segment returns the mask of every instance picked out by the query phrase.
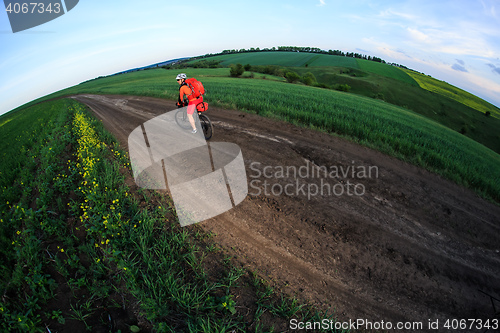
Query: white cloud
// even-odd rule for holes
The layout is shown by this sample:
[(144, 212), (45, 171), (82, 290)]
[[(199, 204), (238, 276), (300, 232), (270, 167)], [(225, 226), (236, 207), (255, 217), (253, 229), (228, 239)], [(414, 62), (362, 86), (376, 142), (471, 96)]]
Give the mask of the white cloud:
[(408, 33), (410, 38), (414, 41), (424, 43), (430, 44), (434, 44), (436, 43), (429, 35), (414, 28), (407, 28)]
[(498, 19), (495, 19), (497, 14), (494, 1), (481, 0), (482, 5), (472, 2), (462, 7), (450, 2), (424, 2), (418, 5), (412, 0), (396, 3), (389, 7), (379, 10), (375, 13), (358, 16), (356, 19), (367, 26), (374, 24), (383, 29), (384, 34), (378, 37), (393, 41), (401, 47), (405, 46), (428, 53), (439, 53), (450, 54), (458, 56), (467, 55), (485, 58), (496, 58), (500, 52), (500, 43), (498, 37), (500, 26)]
[[(393, 59), (394, 60), (408, 60), (414, 58), (410, 56), (402, 50), (387, 43), (379, 41), (372, 37), (373, 38), (363, 38), (362, 41), (367, 44), (373, 46), (380, 55), (384, 55)], [(370, 51), (366, 51), (367, 53)]]
[(326, 5), (325, 0), (319, 0), (320, 3), (316, 6), (322, 6)]
[(399, 18), (411, 21), (414, 21), (418, 19), (418, 16), (411, 14), (401, 12), (393, 10), (392, 8), (378, 12), (380, 13), (377, 16), (381, 19), (388, 19)]
[(409, 27), (407, 30), (408, 38), (407, 44), (415, 48), (429, 52), (436, 52), (454, 55), (458, 56), (463, 55), (467, 55), (488, 58), (494, 58), (499, 51), (498, 47), (488, 42), (487, 36), (481, 32), (466, 28), (460, 29), (453, 31), (443, 28), (439, 29), (435, 28), (418, 29)]
[[(496, 19), (498, 18), (494, 2), (491, 2), (482, 0), (480, 1), (483, 7), (483, 10), (485, 14), (492, 17)], [(485, 3), (488, 2), (490, 3)]]

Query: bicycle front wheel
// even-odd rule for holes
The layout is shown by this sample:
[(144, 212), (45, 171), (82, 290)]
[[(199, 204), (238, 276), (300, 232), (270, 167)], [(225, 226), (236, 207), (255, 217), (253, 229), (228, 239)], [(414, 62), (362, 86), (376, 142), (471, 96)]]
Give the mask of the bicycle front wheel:
[(199, 117), (200, 122), (202, 130), (203, 130), (204, 136), (206, 140), (210, 140), (213, 134), (213, 129), (212, 124), (210, 120), (206, 115), (202, 114), (200, 114)]
[(175, 120), (178, 125), (183, 129), (191, 129), (191, 126), (188, 119), (187, 112), (185, 108), (182, 108), (177, 111), (175, 115)]

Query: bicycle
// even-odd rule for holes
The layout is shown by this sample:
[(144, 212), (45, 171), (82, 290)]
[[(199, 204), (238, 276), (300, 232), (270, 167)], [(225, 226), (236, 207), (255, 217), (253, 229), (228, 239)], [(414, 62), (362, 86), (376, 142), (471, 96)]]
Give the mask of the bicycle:
[[(209, 118), (202, 112), (206, 112), (206, 106), (204, 111), (199, 111), (198, 106), (202, 104), (205, 106), (207, 105), (202, 102), (195, 106), (197, 110), (198, 115), (203, 133), (206, 140), (210, 140), (213, 134), (213, 127), (211, 122)], [(187, 114), (187, 109), (181, 109), (176, 112), (175, 117), (176, 123), (182, 128), (187, 130), (191, 128)], [(178, 107), (182, 107), (179, 104)]]

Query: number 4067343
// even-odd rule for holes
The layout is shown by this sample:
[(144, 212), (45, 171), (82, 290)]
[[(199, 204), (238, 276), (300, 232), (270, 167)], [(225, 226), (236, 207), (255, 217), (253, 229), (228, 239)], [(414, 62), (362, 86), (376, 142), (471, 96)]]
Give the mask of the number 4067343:
[(47, 13), (53, 13), (57, 14), (61, 12), (61, 3), (49, 3), (47, 6), (43, 3), (9, 3), (6, 8), (6, 12), (10, 13), (19, 14), (26, 14), (30, 13), (33, 14), (40, 13), (38, 14)]

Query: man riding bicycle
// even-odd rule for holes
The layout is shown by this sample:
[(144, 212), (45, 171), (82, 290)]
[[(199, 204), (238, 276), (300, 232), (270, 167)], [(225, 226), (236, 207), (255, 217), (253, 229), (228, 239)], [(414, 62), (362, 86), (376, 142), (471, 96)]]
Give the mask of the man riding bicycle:
[[(176, 80), (180, 84), (179, 91), (179, 98), (176, 106), (182, 107), (187, 105), (187, 114), (189, 122), (192, 128), (192, 133), (198, 133), (196, 128), (195, 123), (193, 116), (197, 104), (203, 102), (203, 97), (196, 98), (192, 96), (192, 92), (188, 85), (185, 83), (186, 78), (186, 74), (182, 73), (177, 75)], [(185, 102), (187, 98), (187, 103)]]

